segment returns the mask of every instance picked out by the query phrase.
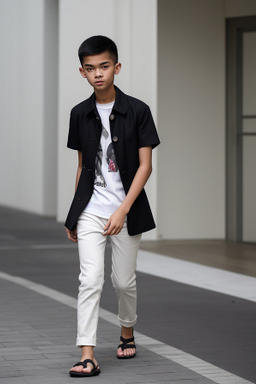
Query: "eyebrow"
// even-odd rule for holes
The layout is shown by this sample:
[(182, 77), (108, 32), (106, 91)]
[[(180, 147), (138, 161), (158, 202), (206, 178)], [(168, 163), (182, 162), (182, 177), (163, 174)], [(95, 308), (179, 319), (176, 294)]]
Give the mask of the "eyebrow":
[[(105, 64), (109, 64), (110, 62), (111, 61), (106, 61), (99, 64), (101, 66)], [(94, 65), (90, 64), (84, 64), (84, 66), (89, 67), (94, 67)]]

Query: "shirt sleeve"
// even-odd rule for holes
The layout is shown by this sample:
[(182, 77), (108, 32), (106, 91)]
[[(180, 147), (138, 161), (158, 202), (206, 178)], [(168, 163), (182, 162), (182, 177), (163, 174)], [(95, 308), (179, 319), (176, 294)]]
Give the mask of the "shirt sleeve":
[(154, 148), (160, 144), (160, 141), (158, 135), (152, 115), (149, 107), (147, 106), (146, 106), (141, 116), (138, 126), (138, 146), (139, 148), (148, 146), (152, 146), (152, 148)]
[(76, 118), (75, 118), (73, 110), (71, 110), (70, 116), (69, 131), (67, 145), (67, 147), (76, 150), (81, 151), (81, 147), (78, 129), (78, 126)]

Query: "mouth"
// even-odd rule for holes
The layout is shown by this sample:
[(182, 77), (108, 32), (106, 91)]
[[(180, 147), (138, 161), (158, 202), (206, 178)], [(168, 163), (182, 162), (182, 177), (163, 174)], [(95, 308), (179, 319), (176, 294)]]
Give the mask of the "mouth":
[(102, 85), (104, 82), (101, 80), (97, 81), (94, 83), (97, 85)]

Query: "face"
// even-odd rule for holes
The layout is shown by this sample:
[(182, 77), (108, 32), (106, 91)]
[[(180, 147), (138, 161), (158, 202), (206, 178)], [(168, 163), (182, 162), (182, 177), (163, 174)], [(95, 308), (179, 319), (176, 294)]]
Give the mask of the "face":
[(97, 55), (86, 56), (83, 61), (83, 66), (79, 68), (80, 72), (83, 77), (87, 79), (91, 86), (94, 87), (95, 91), (104, 91), (108, 89), (113, 86), (114, 76), (120, 72), (121, 68), (121, 64), (116, 62), (116, 65), (108, 52), (104, 52)]

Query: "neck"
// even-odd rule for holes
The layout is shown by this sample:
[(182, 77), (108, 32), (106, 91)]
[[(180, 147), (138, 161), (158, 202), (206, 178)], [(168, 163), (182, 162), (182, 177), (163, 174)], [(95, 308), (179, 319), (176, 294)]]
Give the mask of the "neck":
[(95, 90), (95, 98), (97, 103), (102, 104), (107, 104), (113, 102), (115, 99), (115, 93), (116, 95), (115, 89), (113, 84), (110, 88), (103, 91)]

